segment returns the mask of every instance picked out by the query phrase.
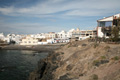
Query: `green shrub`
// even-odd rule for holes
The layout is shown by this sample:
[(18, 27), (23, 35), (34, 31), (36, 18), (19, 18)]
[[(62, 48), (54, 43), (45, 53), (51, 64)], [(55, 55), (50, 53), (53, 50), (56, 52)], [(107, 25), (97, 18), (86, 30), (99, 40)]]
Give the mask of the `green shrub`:
[(118, 42), (120, 40), (119, 35), (120, 37), (119, 32), (120, 28), (118, 27), (113, 27), (112, 31), (111, 32), (112, 41), (114, 42)]
[(112, 59), (115, 60), (119, 60), (119, 58), (120, 57), (116, 56)]
[(68, 48), (72, 46), (70, 45), (68, 45)]
[(106, 46), (105, 49), (106, 51), (106, 49), (110, 49), (110, 46)]
[(106, 59), (106, 57), (105, 56), (101, 56), (101, 59)]
[(61, 52), (61, 54), (64, 54), (64, 52)]
[(93, 73), (92, 79), (94, 80), (98, 80), (98, 75), (94, 74)]
[(90, 77), (90, 79), (88, 80), (98, 80), (98, 75), (94, 74)]
[(93, 63), (94, 66), (99, 66), (100, 61), (98, 60), (94, 60)]
[(100, 44), (96, 43), (94, 44), (94, 48), (98, 47), (99, 45)]

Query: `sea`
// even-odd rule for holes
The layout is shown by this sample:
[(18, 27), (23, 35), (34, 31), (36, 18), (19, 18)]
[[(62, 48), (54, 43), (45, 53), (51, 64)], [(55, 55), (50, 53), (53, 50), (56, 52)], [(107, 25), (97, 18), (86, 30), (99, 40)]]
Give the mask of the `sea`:
[(29, 76), (29, 75), (37, 66), (39, 60), (44, 58), (47, 57), (48, 53), (46, 52), (29, 51), (26, 50), (0, 50), (0, 80), (27, 80)]

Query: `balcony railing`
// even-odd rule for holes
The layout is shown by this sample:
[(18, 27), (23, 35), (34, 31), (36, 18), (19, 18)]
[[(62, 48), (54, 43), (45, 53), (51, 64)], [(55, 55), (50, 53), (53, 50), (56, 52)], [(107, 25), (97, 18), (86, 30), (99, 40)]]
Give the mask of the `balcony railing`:
[(102, 31), (111, 31), (112, 29), (112, 27), (102, 27)]

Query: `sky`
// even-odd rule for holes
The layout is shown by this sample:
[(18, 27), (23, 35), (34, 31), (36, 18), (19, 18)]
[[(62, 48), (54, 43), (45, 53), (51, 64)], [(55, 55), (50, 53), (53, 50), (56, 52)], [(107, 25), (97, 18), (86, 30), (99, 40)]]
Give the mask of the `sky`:
[(78, 28), (81, 30), (90, 30), (94, 29), (97, 25), (97, 21), (98, 19), (102, 19), (104, 17), (112, 16), (112, 15), (120, 13), (120, 0), (0, 0), (0, 33), (9, 34), (7, 33), (24, 34), (33, 34), (51, 32), (59, 32), (62, 30), (68, 31), (69, 30), (74, 28), (74, 29)]

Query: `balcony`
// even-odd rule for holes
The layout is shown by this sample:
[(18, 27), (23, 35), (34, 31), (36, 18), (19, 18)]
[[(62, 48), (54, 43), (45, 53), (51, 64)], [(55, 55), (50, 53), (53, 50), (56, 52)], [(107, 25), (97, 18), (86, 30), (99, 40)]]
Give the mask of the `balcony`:
[(102, 27), (102, 29), (103, 33), (105, 31), (111, 31), (112, 29), (112, 27)]

